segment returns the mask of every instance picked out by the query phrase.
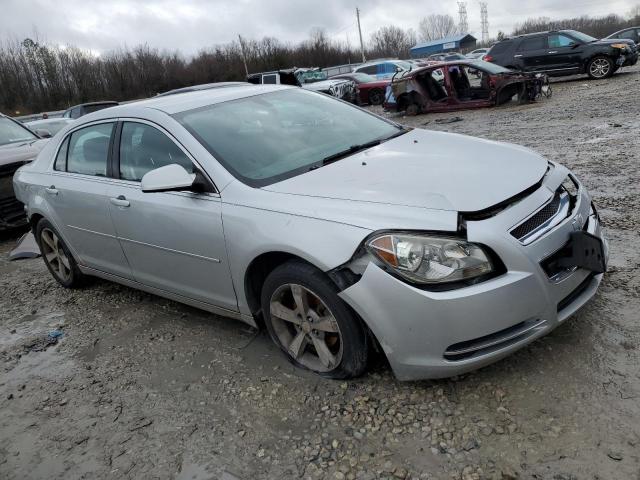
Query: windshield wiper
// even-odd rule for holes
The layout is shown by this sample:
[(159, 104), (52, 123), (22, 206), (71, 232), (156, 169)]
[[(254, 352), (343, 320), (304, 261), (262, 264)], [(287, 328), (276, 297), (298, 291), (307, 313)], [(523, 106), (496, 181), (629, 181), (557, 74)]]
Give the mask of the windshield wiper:
[(397, 137), (409, 131), (410, 130), (404, 128), (388, 137), (373, 140), (365, 143), (353, 145), (346, 149), (326, 157), (322, 159), (319, 165), (317, 164), (310, 168), (313, 169), (332, 163), (345, 157), (370, 148)]

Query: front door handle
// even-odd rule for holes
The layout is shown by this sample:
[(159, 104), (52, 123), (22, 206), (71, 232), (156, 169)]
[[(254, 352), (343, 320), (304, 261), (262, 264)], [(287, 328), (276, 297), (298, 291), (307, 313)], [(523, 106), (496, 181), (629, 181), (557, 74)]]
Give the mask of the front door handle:
[(58, 195), (59, 191), (56, 189), (54, 185), (50, 185), (52, 186), (45, 188), (45, 191), (49, 194), (54, 195)]
[(551, 54), (555, 54), (559, 52), (555, 51), (550, 51), (547, 53)]
[(121, 195), (115, 198), (110, 198), (110, 202), (114, 205), (120, 207), (129, 207), (131, 203), (127, 200), (125, 196)]
[(513, 58), (519, 58), (524, 56), (521, 54), (517, 54), (513, 56), (515, 57)]

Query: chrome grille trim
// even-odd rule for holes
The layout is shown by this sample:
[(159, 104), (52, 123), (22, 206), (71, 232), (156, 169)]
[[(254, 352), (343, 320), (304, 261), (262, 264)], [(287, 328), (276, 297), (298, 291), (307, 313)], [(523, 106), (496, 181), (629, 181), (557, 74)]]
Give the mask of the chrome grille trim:
[(527, 245), (533, 242), (543, 236), (558, 225), (569, 216), (571, 208), (571, 196), (564, 190), (562, 189), (557, 191), (553, 198), (547, 203), (511, 230), (511, 235), (519, 240), (522, 244)]

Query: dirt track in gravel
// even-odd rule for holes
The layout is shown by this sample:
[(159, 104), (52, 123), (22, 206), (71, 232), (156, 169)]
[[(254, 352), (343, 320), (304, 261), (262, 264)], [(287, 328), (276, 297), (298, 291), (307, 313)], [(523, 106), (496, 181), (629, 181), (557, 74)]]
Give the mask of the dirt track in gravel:
[[(358, 381), (332, 382), (295, 370), (281, 357), (264, 334), (257, 334), (242, 324), (100, 280), (80, 291), (65, 291), (54, 282), (39, 259), (8, 263), (6, 256), (18, 237), (4, 234), (0, 246), (0, 479), (100, 478), (255, 479), (272, 478), (425, 478), (640, 479), (640, 238), (640, 101), (640, 67), (633, 67), (606, 81), (590, 81), (584, 78), (555, 81), (553, 98), (533, 105), (398, 119), (409, 125), (466, 134), (526, 145), (572, 168), (590, 190), (600, 208), (611, 248), (610, 269), (598, 294), (582, 311), (544, 338), (503, 361), (474, 373), (449, 380), (397, 383), (383, 362)], [(65, 333), (58, 345), (45, 345), (46, 334), (57, 327)], [(459, 116), (462, 122), (438, 124), (437, 119)]]

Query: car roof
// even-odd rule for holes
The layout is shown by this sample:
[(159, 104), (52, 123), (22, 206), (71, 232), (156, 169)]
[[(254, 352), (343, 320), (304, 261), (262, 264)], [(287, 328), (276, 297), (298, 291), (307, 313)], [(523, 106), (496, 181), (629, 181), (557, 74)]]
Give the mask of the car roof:
[(112, 105), (118, 105), (118, 102), (114, 101), (98, 101), (94, 102), (89, 102), (76, 105), (69, 107), (69, 109), (86, 106), (101, 105), (107, 104)]
[(111, 108), (97, 111), (81, 117), (82, 123), (108, 118), (122, 117), (139, 114), (142, 109), (154, 109), (170, 115), (211, 105), (249, 97), (280, 90), (293, 89), (300, 87), (281, 85), (256, 85), (244, 84), (222, 88), (214, 88), (187, 92), (177, 95), (156, 96), (152, 98), (119, 105)]
[(212, 83), (202, 84), (184, 87), (171, 90), (159, 94), (156, 96), (163, 96), (170, 95), (195, 91), (211, 89), (220, 88), (225, 88), (231, 86), (249, 86), (250, 84), (246, 82), (218, 82), (216, 83)]
[(33, 120), (25, 122), (25, 124), (30, 125), (35, 125), (51, 123), (58, 122), (71, 123), (75, 121), (72, 119), (61, 117), (53, 117), (55, 118), (39, 119)]
[(354, 68), (358, 69), (364, 67), (376, 65), (384, 63), (386, 63), (405, 62), (404, 60), (396, 59), (381, 59), (377, 60), (374, 60), (363, 63), (359, 65), (354, 66)]

